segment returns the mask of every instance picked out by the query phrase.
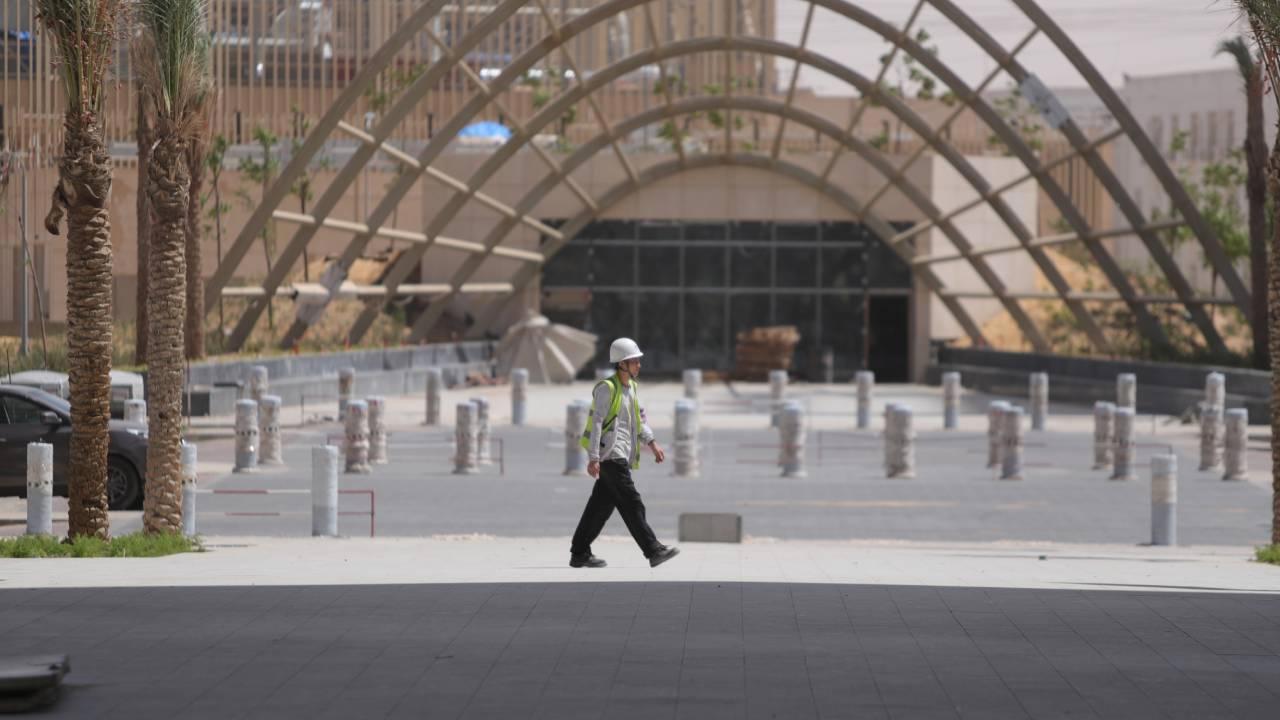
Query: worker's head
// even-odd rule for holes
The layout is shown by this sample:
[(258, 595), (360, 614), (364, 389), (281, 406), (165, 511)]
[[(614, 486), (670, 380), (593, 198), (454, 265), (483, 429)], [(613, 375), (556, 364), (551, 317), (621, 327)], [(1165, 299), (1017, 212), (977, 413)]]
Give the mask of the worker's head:
[(636, 377), (640, 370), (640, 359), (643, 355), (635, 341), (626, 337), (615, 340), (610, 346), (610, 360), (617, 371), (626, 373), (631, 377)]

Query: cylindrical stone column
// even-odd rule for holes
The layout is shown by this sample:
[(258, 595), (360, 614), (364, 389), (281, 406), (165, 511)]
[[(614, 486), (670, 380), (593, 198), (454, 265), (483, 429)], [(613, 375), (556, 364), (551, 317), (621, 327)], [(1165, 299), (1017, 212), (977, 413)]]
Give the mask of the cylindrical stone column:
[(1135, 480), (1134, 466), (1136, 458), (1135, 425), (1136, 416), (1134, 410), (1129, 407), (1116, 407), (1114, 414), (1113, 471), (1110, 480)]
[(959, 372), (943, 372), (942, 378), (944, 429), (954, 429), (958, 428), (959, 407), (961, 391), (961, 376)]
[(147, 409), (145, 400), (139, 399), (130, 399), (125, 401), (124, 410), (124, 420), (129, 423), (146, 426), (148, 422)]
[(527, 414), (527, 396), (529, 377), (529, 370), (522, 368), (515, 368), (511, 373), (512, 425), (521, 426), (525, 425)]
[(992, 468), (1000, 466), (1001, 462), (1003, 442), (1003, 433), (1002, 428), (1004, 413), (1011, 405), (1005, 401), (994, 401), (989, 404), (988, 413), (988, 456), (987, 467)]
[(486, 465), (492, 464), (491, 449), (490, 420), (490, 411), (489, 402), (483, 398), (472, 398), (471, 401), (476, 407), (475, 419), (477, 464)]
[(236, 402), (235, 411), (235, 459), (234, 472), (252, 472), (258, 464), (258, 454), (260, 438), (259, 413), (257, 402), (251, 399), (241, 399)]
[(311, 494), (312, 504), (312, 536), (336, 537), (338, 533), (339, 471), (338, 448), (327, 445), (313, 447), (311, 454), (312, 478)]
[(477, 452), (477, 420), (478, 408), (472, 401), (462, 402), (456, 404), (454, 474), (472, 474), (477, 472), (478, 457)]
[(581, 474), (585, 471), (588, 454), (587, 450), (581, 447), (581, 439), (590, 411), (590, 404), (582, 400), (575, 400), (567, 405), (566, 412), (565, 441), (565, 475)]
[(886, 419), (885, 440), (887, 451), (887, 477), (892, 478), (902, 478), (907, 479), (915, 477), (915, 464), (914, 441), (915, 437), (912, 408), (901, 404), (890, 405)]
[(699, 473), (700, 468), (698, 454), (698, 415), (696, 402), (686, 399), (675, 401), (674, 460), (674, 474), (679, 477), (696, 477)]
[(1215, 406), (1224, 409), (1226, 400), (1225, 395), (1225, 377), (1222, 373), (1216, 372), (1212, 372), (1206, 375), (1205, 388), (1205, 399), (1204, 401), (1207, 406)]
[(769, 374), (771, 409), (771, 427), (778, 427), (780, 423), (783, 404), (785, 400), (787, 381), (787, 372), (783, 370), (771, 370)]
[(263, 395), (259, 409), (260, 446), (259, 464), (283, 465), (282, 448), (279, 420), (281, 403), (281, 398), (273, 395)]
[(362, 400), (349, 400), (346, 406), (344, 449), (345, 463), (345, 472), (365, 474), (372, 472), (369, 462), (369, 446), (368, 404)]
[(875, 379), (874, 373), (870, 371), (858, 371), (855, 376), (856, 388), (857, 429), (866, 429), (870, 428), (871, 409), (873, 398)]
[(702, 371), (699, 369), (685, 369), (682, 374), (684, 393), (684, 398), (696, 401), (699, 399), (702, 382)]
[(1176, 510), (1177, 506), (1177, 459), (1175, 454), (1155, 455), (1151, 459), (1151, 544), (1164, 546), (1177, 544)]
[(338, 373), (338, 419), (345, 422), (346, 416), (346, 409), (351, 400), (353, 393), (355, 372), (354, 368), (341, 368)]
[(1029, 393), (1031, 424), (1031, 429), (1037, 431), (1045, 430), (1049, 410), (1049, 377), (1047, 373), (1039, 372), (1030, 374), (1029, 383)]
[(891, 439), (892, 425), (891, 416), (897, 403), (890, 402), (885, 404), (883, 411), (883, 430), (881, 434), (882, 442), (882, 466), (887, 474), (892, 463), (891, 455), (895, 452), (892, 446), (892, 437)]
[(1220, 406), (1202, 405), (1200, 420), (1200, 459), (1199, 470), (1204, 471), (1214, 470), (1220, 467), (1223, 462), (1224, 428), (1224, 408)]
[(781, 477), (805, 477), (806, 473), (804, 460), (806, 437), (806, 432), (803, 408), (798, 401), (782, 402), (779, 412), (780, 452)]
[(247, 383), (248, 397), (258, 403), (261, 408), (262, 399), (268, 391), (269, 381), (268, 371), (266, 367), (261, 365), (255, 365), (249, 368)]
[(1126, 407), (1136, 411), (1136, 404), (1137, 382), (1136, 375), (1131, 373), (1122, 373), (1117, 375), (1116, 381), (1117, 383), (1117, 408), (1122, 407)]
[(196, 511), (196, 497), (198, 486), (197, 459), (197, 446), (193, 443), (184, 441), (181, 447), (181, 461), (180, 470), (181, 474), (182, 510), (182, 533), (188, 537), (193, 537), (197, 534)]
[(1248, 415), (1246, 408), (1232, 408), (1225, 411), (1224, 456), (1224, 472), (1223, 481), (1246, 480), (1248, 475), (1247, 450)]
[(432, 367), (427, 370), (426, 379), (425, 404), (425, 425), (432, 426), (440, 424), (441, 408), (441, 398), (443, 386), (443, 374), (440, 368)]
[(388, 438), (386, 426), (386, 403), (385, 398), (378, 396), (370, 396), (366, 401), (368, 412), (369, 438), (369, 450), (368, 459), (370, 464), (387, 464), (388, 460), (387, 442)]
[(1022, 422), (1024, 411), (1022, 407), (1011, 406), (1003, 410), (1003, 416), (1001, 420), (1001, 470), (1000, 479), (1005, 480), (1023, 480), (1023, 452), (1024, 448)]
[(1099, 401), (1094, 405), (1094, 458), (1093, 469), (1109, 468), (1112, 464), (1112, 453), (1114, 442), (1114, 416), (1116, 408), (1114, 403)]
[(53, 445), (45, 443), (28, 443), (26, 451), (27, 535), (52, 535), (53, 506), (52, 501), (53, 479)]

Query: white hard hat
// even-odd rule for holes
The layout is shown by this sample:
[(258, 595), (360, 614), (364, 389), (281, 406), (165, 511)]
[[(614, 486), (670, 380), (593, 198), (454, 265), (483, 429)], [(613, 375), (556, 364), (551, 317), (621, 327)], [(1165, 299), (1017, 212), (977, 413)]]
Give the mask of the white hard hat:
[(614, 364), (627, 360), (642, 357), (643, 355), (635, 341), (626, 337), (615, 340), (610, 347), (610, 362)]

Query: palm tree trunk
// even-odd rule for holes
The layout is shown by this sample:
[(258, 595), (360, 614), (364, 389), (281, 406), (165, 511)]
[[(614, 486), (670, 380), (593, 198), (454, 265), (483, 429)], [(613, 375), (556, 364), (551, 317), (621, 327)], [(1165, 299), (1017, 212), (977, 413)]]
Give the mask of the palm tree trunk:
[(1266, 168), (1267, 161), (1264, 128), (1262, 71), (1259, 66), (1247, 80), (1247, 119), (1246, 138), (1244, 146), (1247, 168), (1246, 193), (1248, 198), (1252, 305), (1250, 323), (1253, 334), (1255, 367), (1265, 369), (1270, 367), (1267, 287), (1268, 287), (1266, 198), (1267, 189)]
[(185, 252), (186, 262), (186, 311), (185, 342), (186, 358), (190, 360), (202, 359), (205, 355), (204, 311), (204, 294), (202, 274), (202, 238), (200, 213), (201, 207), (200, 197), (204, 180), (205, 168), (203, 143), (193, 143), (188, 154), (188, 166), (190, 175)]
[[(1280, 217), (1272, 216), (1271, 241), (1268, 268), (1269, 281), (1268, 290), (1270, 358), (1280, 358)], [(1275, 372), (1273, 363), (1271, 375), (1272, 391), (1270, 404), (1272, 473), (1273, 491), (1272, 544), (1280, 545), (1280, 373)], [(1272, 198), (1280, 198), (1280, 137), (1277, 138), (1271, 153), (1268, 171), (1268, 188)], [(1273, 204), (1273, 212), (1280, 212), (1280, 201)]]
[(186, 290), (186, 238), (190, 182), (185, 143), (171, 130), (159, 126), (149, 170), (151, 202), (155, 215), (149, 264), (152, 309), (149, 314), (148, 375), (148, 416), (150, 431), (143, 522), (147, 533), (181, 531), (181, 503), (180, 448), (182, 436), (181, 407), (184, 359), (184, 334)]
[(148, 261), (151, 226), (151, 213), (148, 192), (148, 173), (153, 137), (150, 128), (146, 109), (148, 104), (140, 86), (137, 91), (137, 134), (138, 158), (136, 211), (137, 225), (137, 277), (135, 323), (136, 327), (135, 346), (135, 363), (144, 363), (147, 354), (148, 322), (147, 311), (149, 302), (148, 281)]

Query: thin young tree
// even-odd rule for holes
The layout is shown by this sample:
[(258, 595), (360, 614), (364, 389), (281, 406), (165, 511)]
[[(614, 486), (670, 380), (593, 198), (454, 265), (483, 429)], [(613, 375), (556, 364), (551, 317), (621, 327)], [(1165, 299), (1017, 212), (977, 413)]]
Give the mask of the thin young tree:
[(191, 177), (188, 152), (192, 144), (204, 130), (203, 99), (209, 91), (209, 37), (207, 29), (207, 0), (138, 0), (137, 9), (140, 32), (134, 43), (134, 65), (148, 91), (154, 135), (148, 180), (149, 193), (154, 216), (148, 269), (151, 304), (148, 312), (149, 332), (147, 352), (150, 432), (143, 520), (146, 532), (178, 532), (181, 528), (181, 478), (180, 473), (182, 429), (181, 407), (185, 342), (187, 262), (186, 255)]
[(56, 235), (65, 216), (67, 236), (67, 355), (72, 423), (68, 475), (69, 500), (68, 535), (105, 537), (109, 536), (108, 499), (106, 486), (112, 338), (112, 252), (108, 209), (112, 172), (103, 130), (103, 111), (106, 81), (125, 8), (124, 0), (35, 0), (36, 15), (53, 45), (65, 103), (64, 136), (52, 206), (44, 222), (48, 233)]

